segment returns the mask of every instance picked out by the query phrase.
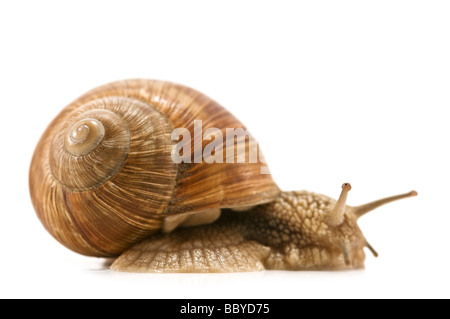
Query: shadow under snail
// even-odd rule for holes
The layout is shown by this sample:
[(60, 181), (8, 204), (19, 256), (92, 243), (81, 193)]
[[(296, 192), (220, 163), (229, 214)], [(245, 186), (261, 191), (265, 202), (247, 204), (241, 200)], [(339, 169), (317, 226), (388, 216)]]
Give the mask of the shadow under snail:
[[(234, 116), (214, 101), (199, 92), (181, 85), (161, 81), (145, 80), (126, 80), (105, 85), (88, 92), (63, 109), (45, 131), (38, 144), (31, 163), (29, 184), (32, 201), (36, 212), (43, 225), (58, 241), (70, 249), (84, 255), (102, 257), (118, 257), (111, 266), (112, 270), (135, 272), (221, 272), (254, 271), (266, 269), (295, 270), (329, 270), (358, 269), (364, 266), (365, 246), (376, 256), (376, 252), (366, 240), (357, 224), (358, 218), (381, 205), (399, 199), (417, 195), (415, 191), (355, 207), (346, 205), (347, 195), (351, 188), (349, 183), (344, 184), (338, 200), (306, 191), (294, 192), (281, 192), (269, 174), (260, 174), (265, 165), (261, 160), (245, 163), (236, 163), (238, 154), (232, 149), (232, 161), (209, 163), (205, 160), (177, 163), (171, 158), (175, 143), (196, 144), (194, 120), (202, 121), (201, 135), (215, 128), (225, 134), (227, 128), (245, 128)], [(248, 151), (257, 143), (252, 139), (232, 139), (231, 144), (228, 137), (216, 145), (215, 153), (221, 151), (225, 159), (229, 147)], [(172, 140), (173, 129), (184, 127), (191, 133), (192, 140)], [(205, 148), (212, 140), (202, 140), (201, 149)], [(196, 157), (195, 146), (187, 156)]]

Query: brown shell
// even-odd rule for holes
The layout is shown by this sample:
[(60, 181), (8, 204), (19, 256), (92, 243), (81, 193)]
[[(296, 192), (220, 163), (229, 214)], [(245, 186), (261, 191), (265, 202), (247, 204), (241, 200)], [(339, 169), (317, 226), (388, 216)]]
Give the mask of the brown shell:
[[(171, 157), (172, 147), (177, 141), (171, 141), (171, 134), (174, 128), (183, 127), (190, 130), (193, 144), (194, 120), (203, 120), (203, 133), (209, 128), (219, 128), (226, 137), (226, 128), (245, 128), (234, 116), (214, 101), (193, 89), (167, 82), (147, 80), (129, 80), (112, 83), (95, 89), (80, 97), (64, 109), (47, 128), (37, 146), (30, 169), (30, 189), (32, 201), (38, 216), (46, 228), (56, 239), (69, 248), (82, 254), (94, 256), (114, 256), (160, 229), (164, 216), (195, 212), (211, 208), (231, 208), (256, 205), (272, 201), (280, 192), (269, 174), (261, 174), (261, 169), (266, 166), (259, 161), (255, 163), (187, 163), (175, 164)], [(104, 136), (97, 147), (77, 153), (67, 149), (67, 137), (71, 129), (86, 118), (101, 122), (104, 127)], [(245, 145), (247, 151), (252, 145), (247, 141)], [(223, 149), (226, 155), (226, 144), (224, 140)], [(204, 140), (203, 147), (210, 142)]]

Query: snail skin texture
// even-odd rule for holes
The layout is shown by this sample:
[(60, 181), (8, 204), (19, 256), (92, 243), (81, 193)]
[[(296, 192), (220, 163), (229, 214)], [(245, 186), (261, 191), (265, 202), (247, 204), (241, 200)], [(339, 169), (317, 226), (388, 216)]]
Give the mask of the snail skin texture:
[[(101, 257), (118, 257), (110, 268), (117, 271), (140, 272), (231, 272), (270, 269), (299, 270), (327, 270), (358, 269), (364, 266), (365, 255), (363, 250), (366, 246), (373, 254), (378, 255), (364, 237), (357, 224), (357, 219), (366, 213), (388, 202), (417, 195), (415, 191), (355, 207), (346, 205), (347, 195), (351, 188), (349, 183), (344, 184), (338, 200), (310, 192), (281, 192), (269, 174), (260, 174), (267, 167), (259, 159), (255, 162), (239, 163), (237, 157), (240, 149), (247, 152), (257, 145), (253, 138), (227, 141), (226, 128), (245, 128), (234, 116), (214, 101), (193, 89), (167, 82), (148, 80), (127, 80), (108, 84), (88, 92), (64, 108), (48, 127), (37, 145), (31, 164), (29, 180), (32, 203), (41, 222), (51, 235), (68, 248), (83, 255)], [(195, 146), (191, 149), (192, 163), (172, 161), (173, 146), (178, 143), (196, 145), (194, 121), (202, 120), (201, 135), (214, 127), (220, 130), (226, 138), (216, 149), (223, 149), (224, 163), (198, 160)], [(191, 140), (172, 140), (172, 133), (175, 128), (186, 128), (191, 134)], [(230, 147), (235, 161), (224, 161)], [(201, 151), (212, 140), (202, 140)]]

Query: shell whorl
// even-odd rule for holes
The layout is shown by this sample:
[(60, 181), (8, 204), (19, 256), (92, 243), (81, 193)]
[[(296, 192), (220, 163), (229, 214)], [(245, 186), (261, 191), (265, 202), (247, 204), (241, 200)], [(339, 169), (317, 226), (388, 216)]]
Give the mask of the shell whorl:
[(163, 214), (172, 196), (177, 174), (177, 167), (171, 160), (171, 152), (172, 144), (170, 138), (172, 128), (167, 118), (152, 106), (141, 101), (125, 97), (103, 97), (87, 102), (67, 113), (62, 113), (51, 125), (41, 141), (33, 160), (30, 184), (33, 201), (39, 216), (48, 230), (61, 242), (73, 250), (87, 255), (106, 256), (117, 254), (137, 241), (159, 230)]
[(73, 125), (68, 131), (65, 138), (64, 143), (65, 150), (73, 156), (79, 157), (88, 154), (94, 150), (100, 143), (103, 139), (105, 135), (105, 129), (102, 123), (98, 120), (94, 118), (87, 118), (81, 120)]
[[(130, 130), (127, 122), (119, 115), (108, 109), (98, 109), (109, 104), (119, 103), (117, 99), (104, 99), (102, 100), (95, 100), (82, 107), (80, 111), (86, 111), (68, 121), (67, 128), (63, 130), (54, 138), (50, 152), (50, 167), (55, 178), (66, 187), (73, 191), (86, 191), (100, 186), (117, 174), (124, 164), (130, 148)], [(137, 102), (129, 100), (130, 106)]]
[(33, 204), (38, 216), (45, 227), (57, 240), (67, 247), (82, 254), (94, 256), (114, 256), (159, 230), (165, 217), (172, 215), (197, 212), (212, 208), (229, 208), (257, 205), (273, 201), (280, 191), (269, 175), (261, 175), (262, 162), (246, 165), (229, 163), (217, 164), (175, 164), (171, 158), (172, 147), (176, 142), (170, 139), (174, 128), (185, 127), (192, 133), (194, 120), (203, 120), (203, 132), (210, 128), (219, 128), (225, 134), (226, 128), (245, 128), (235, 117), (214, 101), (193, 89), (167, 82), (147, 80), (128, 80), (113, 83), (97, 88), (80, 97), (64, 109), (47, 128), (37, 146), (30, 168), (30, 191)]

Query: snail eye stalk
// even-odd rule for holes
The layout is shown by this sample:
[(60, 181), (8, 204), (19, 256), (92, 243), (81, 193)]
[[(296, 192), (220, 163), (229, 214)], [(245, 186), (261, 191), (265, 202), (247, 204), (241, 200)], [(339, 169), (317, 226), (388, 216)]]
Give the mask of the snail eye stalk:
[(411, 192), (404, 194), (394, 196), (385, 198), (378, 200), (362, 205), (354, 207), (351, 208), (351, 212), (358, 218), (359, 218), (371, 211), (379, 207), (388, 203), (396, 201), (402, 199), (416, 196), (419, 194), (415, 191), (411, 191)]
[(329, 226), (335, 227), (341, 225), (344, 221), (344, 215), (346, 208), (346, 204), (348, 193), (351, 189), (351, 185), (348, 183), (344, 183), (342, 186), (342, 191), (338, 200), (335, 207), (328, 216), (326, 221)]

